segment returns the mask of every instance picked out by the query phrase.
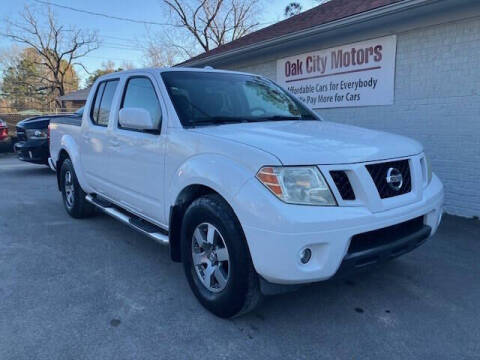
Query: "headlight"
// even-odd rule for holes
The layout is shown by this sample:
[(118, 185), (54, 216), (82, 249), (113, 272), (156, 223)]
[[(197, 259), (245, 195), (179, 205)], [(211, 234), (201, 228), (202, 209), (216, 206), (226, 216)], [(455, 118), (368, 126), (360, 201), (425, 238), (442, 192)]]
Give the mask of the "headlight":
[(432, 173), (433, 175), (431, 163), (429, 159), (426, 159), (427, 167), (427, 184), (431, 184), (430, 183), (432, 179)]
[(430, 160), (428, 159), (426, 155), (425, 154), (422, 160), (423, 160), (423, 166), (425, 173), (424, 173), (426, 177), (425, 179), (426, 183), (424, 184), (429, 185), (432, 179), (432, 169)]
[(256, 175), (257, 179), (282, 201), (293, 204), (319, 205), (322, 206), (336, 206), (337, 204), (323, 176), (317, 168), (313, 166), (303, 167), (274, 167), (268, 166), (260, 169)]
[(26, 129), (26, 135), (28, 139), (47, 139), (48, 137), (48, 130), (46, 129)]

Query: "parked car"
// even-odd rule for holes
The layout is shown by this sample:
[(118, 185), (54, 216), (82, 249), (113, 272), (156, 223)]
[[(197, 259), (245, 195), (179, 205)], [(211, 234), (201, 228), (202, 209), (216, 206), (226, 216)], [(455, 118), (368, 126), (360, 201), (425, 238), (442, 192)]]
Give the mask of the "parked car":
[(4, 120), (0, 119), (0, 142), (4, 142), (8, 140), (9, 138), (9, 133), (7, 124)]
[(443, 185), (431, 171), (430, 164), (419, 142), (401, 136), (324, 121), (295, 97), (267, 79), (256, 75), (207, 69), (172, 68), (125, 71), (103, 76), (96, 81), (88, 97), (81, 124), (65, 124), (54, 118), (51, 122), (50, 165), (57, 169), (58, 184), (66, 211), (74, 218), (90, 217), (97, 208), (169, 247), (172, 260), (182, 262), (188, 282), (194, 294), (204, 306), (218, 316), (229, 317), (251, 310), (265, 294), (270, 294), (287, 286), (321, 281), (341, 272), (352, 271), (402, 255), (422, 244), (437, 230), (442, 215)]
[(0, 152), (8, 151), (10, 147), (10, 140), (8, 126), (6, 122), (4, 120), (0, 119)]
[(83, 107), (73, 114), (51, 115), (45, 115), (29, 118), (19, 122), (16, 127), (17, 142), (14, 145), (14, 150), (17, 154), (19, 159), (23, 161), (39, 164), (43, 164), (48, 165), (48, 158), (50, 157), (49, 148), (49, 132), (48, 127), (51, 119), (58, 119), (58, 121), (80, 121), (83, 111)]

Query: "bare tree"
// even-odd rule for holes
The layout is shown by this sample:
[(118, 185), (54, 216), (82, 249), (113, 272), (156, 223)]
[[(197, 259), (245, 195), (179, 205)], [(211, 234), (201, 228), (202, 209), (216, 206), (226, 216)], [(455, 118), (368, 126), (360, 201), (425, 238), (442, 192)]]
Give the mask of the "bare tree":
[(296, 2), (291, 2), (285, 7), (284, 14), (285, 17), (291, 17), (297, 15), (302, 11), (302, 7), (300, 3)]
[(168, 32), (154, 32), (148, 27), (146, 35), (138, 45), (140, 48), (144, 49), (144, 65), (150, 67), (166, 67), (171, 66), (195, 55), (199, 46), (196, 41), (189, 32), (182, 31), (181, 29), (176, 29), (176, 31)]
[(16, 45), (11, 45), (11, 46), (4, 48), (0, 49), (0, 71), (3, 72), (10, 67), (11, 67), (15, 66), (18, 61), (18, 60), (21, 55), (22, 49)]
[(42, 20), (42, 16), (37, 12), (33, 12), (30, 7), (26, 6), (17, 21), (6, 19), (7, 28), (5, 36), (18, 43), (25, 45), (34, 49), (38, 57), (38, 64), (45, 67), (46, 73), (42, 80), (46, 82), (49, 89), (58, 96), (64, 95), (67, 87), (67, 82), (74, 65), (80, 66), (86, 70), (80, 59), (92, 51), (98, 49), (99, 43), (96, 32), (88, 32), (65, 26), (59, 23), (50, 7)]
[(88, 78), (87, 78), (85, 83), (85, 87), (91, 87), (96, 80), (101, 76), (115, 72), (120, 71), (126, 70), (130, 70), (135, 68), (131, 62), (123, 61), (121, 67), (116, 67), (115, 62), (111, 60), (109, 60), (102, 63), (100, 68), (92, 72)]
[(129, 70), (136, 69), (136, 67), (133, 62), (125, 60), (121, 62), (120, 68), (123, 70)]
[(254, 29), (259, 24), (256, 20), (256, 6), (260, 0), (191, 0), (187, 1), (173, 0), (162, 0), (169, 8), (176, 19), (177, 25), (184, 28), (193, 36), (197, 43), (204, 51), (208, 51), (218, 46), (242, 37)]
[(178, 48), (176, 48), (174, 44), (168, 44), (162, 41), (150, 41), (147, 46), (145, 50), (146, 60), (144, 65), (151, 67), (166, 67), (172, 66), (179, 62), (179, 56), (180, 52)]
[[(284, 9), (284, 16), (287, 17), (291, 17), (300, 14), (303, 10), (303, 6), (297, 1), (293, 2), (290, 2)], [(316, 0), (316, 2), (320, 5), (322, 5), (331, 0)]]

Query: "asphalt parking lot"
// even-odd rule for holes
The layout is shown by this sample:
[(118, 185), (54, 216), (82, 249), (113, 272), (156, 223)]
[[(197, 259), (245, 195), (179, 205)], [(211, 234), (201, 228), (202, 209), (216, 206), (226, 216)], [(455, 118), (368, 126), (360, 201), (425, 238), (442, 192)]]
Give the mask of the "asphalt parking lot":
[(373, 271), (309, 286), (293, 293), (269, 298), (253, 313), (231, 320), (218, 319), (202, 308), (191, 293), (180, 265), (170, 261), (167, 249), (104, 215), (85, 220), (74, 220), (67, 216), (56, 188), (55, 176), (48, 168), (19, 162), (13, 156), (0, 154), (0, 359), (298, 359), (480, 359), (480, 221), (446, 216), (437, 235), (417, 250)]

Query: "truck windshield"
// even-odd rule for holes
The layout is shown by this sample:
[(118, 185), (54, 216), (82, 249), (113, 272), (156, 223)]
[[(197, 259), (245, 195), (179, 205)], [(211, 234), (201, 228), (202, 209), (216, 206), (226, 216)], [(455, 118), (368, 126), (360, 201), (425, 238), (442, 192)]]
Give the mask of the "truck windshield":
[(320, 120), (317, 116), (305, 106), (285, 91), (270, 81), (259, 76), (214, 72), (176, 71), (162, 73), (162, 77), (180, 120), (184, 126), (215, 125), (229, 123), (248, 122), (294, 120)]

